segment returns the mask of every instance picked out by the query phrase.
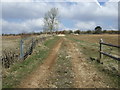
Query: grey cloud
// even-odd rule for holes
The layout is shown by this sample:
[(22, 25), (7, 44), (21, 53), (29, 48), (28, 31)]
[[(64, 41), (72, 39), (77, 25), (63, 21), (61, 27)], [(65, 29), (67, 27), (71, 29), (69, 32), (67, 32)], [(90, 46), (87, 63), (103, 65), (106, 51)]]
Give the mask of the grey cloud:
[[(118, 8), (117, 3), (111, 3), (109, 2), (104, 5), (105, 6), (100, 7), (95, 3), (84, 3), (78, 2), (70, 4), (72, 3), (63, 2), (65, 3), (49, 3), (45, 2), (39, 3), (32, 2), (26, 3), (14, 3), (10, 2), (12, 3), (2, 3), (2, 13), (3, 17), (2, 17), (5, 22), (6, 20), (6, 22), (3, 26), (3, 32), (16, 32), (14, 33), (22, 32), (22, 30), (26, 30), (29, 31), (42, 29), (42, 23), (39, 23), (41, 19), (39, 18), (43, 18), (46, 11), (47, 12), (50, 8), (55, 7), (59, 8), (60, 20), (62, 20), (60, 27), (60, 29), (70, 28), (65, 26), (64, 19), (67, 19), (72, 21), (70, 22), (75, 22), (74, 25), (70, 25), (74, 28), (91, 29), (93, 29), (95, 25), (101, 25), (105, 28), (104, 29), (114, 28), (117, 29), (118, 13)], [(15, 20), (20, 20), (18, 19), (22, 20), (19, 22)], [(87, 27), (83, 27), (87, 24), (88, 24)], [(80, 25), (82, 24), (83, 26)], [(94, 26), (91, 26), (92, 25)]]
[[(14, 3), (3, 3), (2, 6), (2, 11), (3, 19), (29, 19), (33, 18), (31, 19), (36, 18), (40, 18), (44, 16), (44, 13), (48, 11), (49, 9), (49, 7), (47, 5), (47, 3), (35, 3), (29, 2), (31, 3), (27, 2), (29, 3), (20, 3), (16, 2), (18, 3), (12, 2)], [(47, 8), (45, 8), (46, 6)]]

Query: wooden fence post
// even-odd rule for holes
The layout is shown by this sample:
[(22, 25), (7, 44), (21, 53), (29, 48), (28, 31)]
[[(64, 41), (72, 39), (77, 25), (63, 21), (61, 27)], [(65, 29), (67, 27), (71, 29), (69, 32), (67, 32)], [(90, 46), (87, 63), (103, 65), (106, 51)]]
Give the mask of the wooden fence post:
[(24, 51), (23, 40), (21, 38), (20, 45), (20, 59), (22, 59), (24, 55)]
[(102, 53), (101, 55), (102, 49), (102, 44), (101, 44), (103, 41), (102, 37), (100, 40), (100, 59), (104, 58), (103, 57)]

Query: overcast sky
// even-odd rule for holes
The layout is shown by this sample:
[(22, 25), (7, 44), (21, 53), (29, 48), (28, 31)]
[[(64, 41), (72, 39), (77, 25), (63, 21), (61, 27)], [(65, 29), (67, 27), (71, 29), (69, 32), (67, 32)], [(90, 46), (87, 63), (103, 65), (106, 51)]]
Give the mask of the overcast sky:
[[(65, 30), (63, 29), (70, 30), (68, 29), (77, 30), (75, 29), (84, 30), (94, 30), (95, 27), (99, 25), (100, 26), (105, 30), (113, 29), (114, 30), (118, 30), (118, 2), (111, 2), (108, 0), (103, 0), (107, 2), (103, 2), (99, 4), (96, 0), (95, 0), (92, 2), (68, 2), (73, 0), (66, 0), (67, 2), (49, 2), (46, 0), (46, 2), (38, 2), (38, 0), (32, 0), (32, 3), (31, 0), (24, 0), (24, 2), (22, 2), (19, 0), (17, 1), (19, 2), (15, 2), (15, 0), (10, 0), (7, 2), (8, 0), (2, 0), (2, 16), (0, 16), (0, 20), (3, 20), (0, 23), (2, 26), (2, 32), (5, 33), (12, 33), (31, 32), (38, 32), (42, 31), (43, 26), (43, 22), (44, 14), (49, 10), (54, 7), (59, 9), (59, 22), (60, 20), (59, 30)], [(56, 0), (52, 0), (54, 1)]]

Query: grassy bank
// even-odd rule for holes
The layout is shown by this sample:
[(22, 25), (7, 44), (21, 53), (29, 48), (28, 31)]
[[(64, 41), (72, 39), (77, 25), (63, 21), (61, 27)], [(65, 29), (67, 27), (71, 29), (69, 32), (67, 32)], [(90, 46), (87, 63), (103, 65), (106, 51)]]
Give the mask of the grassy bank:
[(3, 69), (3, 88), (14, 88), (18, 86), (22, 79), (23, 79), (34, 70), (36, 70), (34, 69), (38, 67), (37, 66), (42, 64), (44, 60), (47, 56), (54, 45), (59, 38), (60, 37), (50, 37), (52, 38), (47, 40), (42, 44), (39, 43), (34, 50), (32, 55), (27, 58), (26, 60), (18, 62), (11, 66), (11, 68), (7, 69)]

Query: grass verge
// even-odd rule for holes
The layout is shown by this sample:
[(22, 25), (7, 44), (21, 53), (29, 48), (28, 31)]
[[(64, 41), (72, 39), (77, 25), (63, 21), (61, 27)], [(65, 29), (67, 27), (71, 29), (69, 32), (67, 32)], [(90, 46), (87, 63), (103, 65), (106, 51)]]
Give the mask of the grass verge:
[(67, 53), (67, 48), (66, 50), (67, 46), (66, 48), (67, 44), (67, 42), (63, 42), (63, 44), (61, 46), (57, 60), (53, 68), (52, 75), (50, 75), (50, 77), (48, 81), (49, 81), (49, 87), (52, 88), (72, 88), (73, 87), (72, 84), (72, 78), (73, 80), (72, 73), (72, 68), (71, 59)]
[(34, 69), (38, 67), (37, 66), (42, 64), (45, 58), (47, 58), (48, 55), (51, 50), (56, 42), (59, 38), (60, 37), (55, 37), (53, 38), (52, 36), (52, 39), (48, 39), (48, 40), (44, 42), (44, 45), (37, 45), (33, 52), (34, 53), (25, 60), (21, 62), (18, 62), (11, 66), (11, 68), (7, 69), (3, 69), (3, 84), (2, 82), (3, 86), (1, 87), (6, 88), (16, 88), (20, 83), (22, 79), (23, 79), (34, 70), (36, 70)]
[[(88, 61), (86, 61), (90, 64), (91, 64), (96, 68), (97, 68), (98, 71), (102, 73), (106, 78), (107, 76), (107, 79), (105, 80), (111, 81), (108, 83), (110, 83), (110, 85), (110, 86), (115, 87), (116, 87), (116, 88), (120, 86), (120, 85), (117, 84), (120, 84), (120, 76), (118, 70), (118, 63), (120, 63), (120, 62), (117, 61), (110, 58), (106, 56), (103, 57), (103, 59), (101, 59), (101, 62), (103, 62), (103, 64), (101, 64), (97, 62), (96, 62), (98, 58), (99, 60), (99, 50), (98, 52), (99, 48), (99, 44), (92, 43), (88, 43), (90, 42), (80, 40), (73, 37), (74, 38), (67, 36), (67, 38), (75, 42), (75, 44), (76, 42), (78, 46), (81, 51), (85, 56)], [(91, 58), (95, 59), (93, 60), (89, 59)], [(110, 82), (113, 82), (111, 83)]]

